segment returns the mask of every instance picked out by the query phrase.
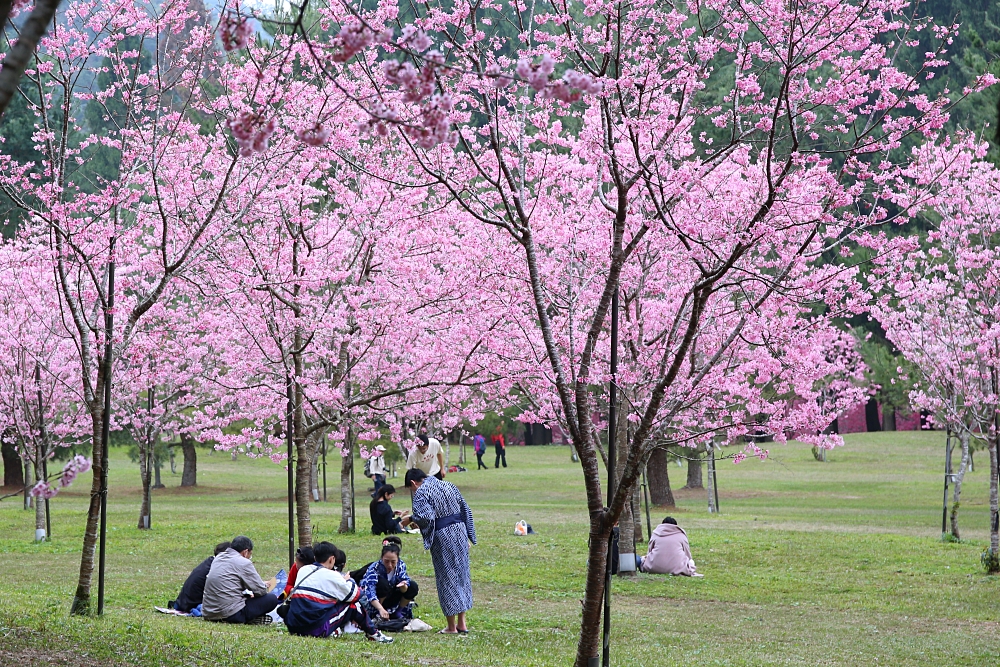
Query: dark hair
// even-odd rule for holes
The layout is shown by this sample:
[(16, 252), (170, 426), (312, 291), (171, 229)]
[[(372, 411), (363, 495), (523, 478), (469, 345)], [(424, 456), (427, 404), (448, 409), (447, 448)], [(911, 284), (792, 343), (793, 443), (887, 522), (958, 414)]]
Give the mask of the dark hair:
[(386, 495), (393, 494), (397, 491), (394, 486), (389, 484), (384, 484), (374, 496), (370, 503), (370, 511), (374, 512), (377, 505), (380, 501), (386, 500)]
[(305, 547), (301, 547), (296, 550), (296, 559), (303, 565), (309, 565), (315, 562), (315, 555), (312, 547), (307, 546)]
[(393, 543), (389, 543), (382, 546), (381, 556), (383, 556), (387, 553), (395, 553), (399, 557), (401, 550), (399, 545)]
[(224, 542), (217, 544), (214, 551), (214, 555), (218, 555), (223, 552), (230, 548), (231, 543), (227, 541), (228, 542)]
[(253, 551), (253, 544), (250, 538), (242, 535), (233, 538), (229, 547), (240, 553), (245, 550)]
[(411, 488), (414, 482), (421, 482), (427, 478), (426, 473), (418, 468), (407, 469), (404, 480), (406, 488)]
[(422, 433), (417, 437), (424, 446), (429, 446), (429, 439), (427, 435)]
[(338, 548), (337, 547), (335, 554), (334, 553), (335, 558), (334, 571), (342, 572), (347, 562), (347, 556), (345, 552)]
[(383, 546), (388, 543), (394, 544), (402, 548), (402, 540), (397, 536), (393, 535), (389, 535), (383, 538)]
[(335, 557), (338, 550), (336, 546), (327, 541), (322, 541), (314, 545), (313, 549), (315, 561), (316, 563), (323, 564), (332, 557)]
[(668, 517), (663, 518), (665, 519), (660, 523), (665, 524), (678, 525), (676, 520), (672, 517)]

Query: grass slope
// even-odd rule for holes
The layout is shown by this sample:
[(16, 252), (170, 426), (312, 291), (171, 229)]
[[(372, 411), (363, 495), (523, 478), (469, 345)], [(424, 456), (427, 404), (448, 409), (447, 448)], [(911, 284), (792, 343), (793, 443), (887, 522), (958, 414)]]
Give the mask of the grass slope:
[[(614, 582), (613, 665), (986, 665), (997, 660), (1000, 580), (981, 573), (978, 556), (987, 540), (987, 457), (981, 453), (978, 470), (967, 477), (962, 508), (963, 544), (940, 541), (943, 435), (935, 433), (886, 433), (853, 436), (823, 464), (814, 461), (805, 445), (774, 446), (768, 462), (720, 463), (721, 515), (708, 516), (704, 491), (680, 491), (674, 515), (689, 532), (693, 554), (704, 580), (646, 575)], [(324, 641), (295, 638), (271, 628), (237, 628), (154, 614), (151, 608), (173, 598), (188, 572), (220, 541), (244, 532), (255, 539), (254, 563), (266, 577), (287, 563), (284, 469), (267, 461), (232, 460), (225, 454), (201, 455), (198, 489), (178, 489), (179, 477), (165, 476), (169, 488), (154, 492), (153, 531), (136, 530), (139, 501), (138, 469), (118, 451), (112, 461), (108, 546), (107, 613), (103, 619), (69, 618), (68, 609), (77, 576), (88, 474), (53, 501), (53, 541), (33, 545), (33, 513), (23, 511), (15, 497), (0, 504), (0, 636), (13, 650), (74, 651), (88, 660), (128, 665), (338, 665), (567, 665), (573, 660), (584, 576), (586, 525), (580, 472), (564, 447), (511, 449), (508, 468), (453, 475), (475, 512), (480, 541), (471, 558), (477, 605), (469, 617), (473, 632), (468, 638), (405, 634), (390, 646), (377, 646), (358, 637)], [(338, 536), (339, 503), (314, 504), (315, 539), (329, 539), (344, 548), (354, 568), (377, 556), (378, 539), (366, 534)], [(436, 627), (443, 625), (434, 594), (431, 564), (416, 536), (407, 536), (403, 557), (422, 587), (420, 615)], [(531, 522), (538, 535), (515, 539), (512, 526), (521, 517)], [(366, 505), (359, 501), (359, 525), (368, 528)], [(672, 467), (674, 486), (684, 483), (684, 470)], [(409, 501), (405, 491), (396, 498), (397, 510)], [(653, 508), (654, 524), (666, 512)]]

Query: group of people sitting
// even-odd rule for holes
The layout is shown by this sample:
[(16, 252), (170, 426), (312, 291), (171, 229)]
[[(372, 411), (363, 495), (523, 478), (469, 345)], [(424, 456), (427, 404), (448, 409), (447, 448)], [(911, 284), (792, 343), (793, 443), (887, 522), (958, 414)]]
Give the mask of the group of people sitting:
[(339, 637), (352, 623), (370, 639), (382, 643), (392, 643), (392, 639), (380, 630), (379, 625), (400, 630), (412, 617), (411, 607), (419, 591), (418, 584), (408, 576), (405, 563), (400, 558), (402, 543), (398, 537), (391, 536), (383, 540), (380, 558), (352, 572), (344, 573), (347, 555), (327, 540), (298, 550), (285, 587), (282, 591), (270, 591), (252, 564), (253, 543), (248, 537), (238, 536), (231, 541), (216, 545), (214, 556), (206, 559), (191, 572), (172, 606), (176, 611), (204, 617), (208, 621), (242, 624), (266, 624), (272, 622), (271, 613), (277, 609), (291, 634), (318, 637)]

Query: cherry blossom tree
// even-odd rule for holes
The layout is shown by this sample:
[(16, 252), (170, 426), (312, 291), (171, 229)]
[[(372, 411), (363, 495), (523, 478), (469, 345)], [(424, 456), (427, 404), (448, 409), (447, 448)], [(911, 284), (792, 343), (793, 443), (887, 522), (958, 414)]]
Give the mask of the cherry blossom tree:
[[(253, 186), (267, 176), (244, 173), (223, 129), (194, 122), (215, 113), (200, 83), (217, 68), (214, 28), (184, 3), (104, 2), (82, 1), (71, 4), (36, 51), (21, 88), (39, 118), (35, 137), (42, 162), (19, 164), (4, 156), (0, 174), (0, 188), (31, 220), (22, 233), (25, 242), (44, 245), (52, 255), (52, 272), (62, 314), (76, 350), (81, 401), (89, 417), (95, 473), (83, 544), (80, 573), (72, 613), (88, 612), (104, 473), (101, 435), (111, 391), (108, 381), (114, 356), (127, 352), (142, 318), (201, 257), (203, 250), (253, 196)], [(81, 123), (74, 103), (82, 101), (102, 113), (105, 125), (90, 135)], [(86, 170), (98, 150), (107, 148), (110, 167), (102, 173)], [(111, 74), (104, 90), (93, 89), (104, 73)], [(109, 290), (113, 273), (119, 282)], [(170, 48), (147, 48), (168, 43)]]
[[(901, 141), (933, 139), (946, 120), (947, 99), (927, 99), (917, 83), (940, 66), (950, 30), (912, 19), (904, 2), (743, 2), (673, 4), (589, 2), (540, 7), (525, 3), (427, 3), (403, 15), (392, 2), (369, 11), (348, 2), (319, 9), (339, 30), (330, 42), (297, 33), (313, 54), (314, 71), (351, 98), (369, 115), (360, 126), (413, 155), (412, 184), (424, 183), (483, 224), (505, 232), (522, 253), (519, 272), (530, 288), (535, 326), (549, 367), (549, 406), (560, 411), (582, 462), (591, 527), (586, 592), (576, 666), (583, 667), (597, 656), (607, 543), (661, 427), (687, 423), (689, 414), (713, 415), (713, 424), (734, 437), (743, 429), (743, 410), (783, 418), (763, 396), (747, 396), (732, 416), (716, 395), (755, 393), (781, 369), (770, 364), (756, 371), (765, 383), (733, 372), (743, 360), (733, 347), (744, 340), (753, 351), (768, 344), (770, 316), (793, 311), (802, 303), (851, 301), (853, 289), (810, 267), (811, 260), (866, 225), (885, 221), (890, 214), (880, 200), (885, 183), (901, 174)], [(594, 387), (609, 381), (624, 384), (629, 373), (608, 377), (606, 327), (623, 279), (647, 238), (670, 255), (675, 289), (663, 296), (664, 314), (644, 332), (646, 365), (653, 373), (647, 399), (629, 408), (636, 422), (614, 497), (602, 497)], [(568, 224), (594, 235), (584, 261), (597, 266), (580, 338), (561, 336), (550, 305), (565, 287), (550, 281), (553, 250), (574, 240), (558, 230)], [(899, 54), (923, 31), (940, 45), (913, 67)], [(721, 79), (725, 93), (716, 99), (705, 85)]]
[(871, 312), (884, 328), (887, 337), (916, 369), (915, 386), (909, 397), (915, 406), (930, 412), (933, 424), (955, 431), (961, 447), (961, 458), (955, 478), (951, 530), (953, 537), (959, 538), (958, 517), (962, 481), (969, 464), (969, 448), (971, 439), (985, 438), (990, 454), (991, 468), (990, 479), (991, 539), (988, 554), (993, 571), (1000, 571), (996, 564), (1000, 546), (998, 527), (997, 444), (1000, 403), (1000, 335), (998, 286), (1000, 282), (998, 236), (1000, 225), (996, 203), (1000, 185), (1000, 173), (989, 163), (981, 160), (987, 149), (968, 140), (922, 152), (911, 170), (916, 183), (931, 183), (930, 187), (916, 187), (899, 194), (910, 206), (920, 206), (930, 230), (925, 241), (915, 237), (903, 237), (892, 242), (873, 236), (867, 243), (879, 250), (872, 290), (878, 292)]

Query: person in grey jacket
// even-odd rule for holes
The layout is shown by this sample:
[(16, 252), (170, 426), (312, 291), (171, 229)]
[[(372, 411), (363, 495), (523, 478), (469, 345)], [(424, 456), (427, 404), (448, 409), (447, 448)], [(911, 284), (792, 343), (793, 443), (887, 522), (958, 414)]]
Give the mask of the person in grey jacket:
[[(267, 592), (266, 585), (255, 569), (251, 560), (253, 544), (247, 536), (238, 536), (233, 539), (229, 548), (215, 557), (206, 580), (203, 599), (203, 615), (206, 620), (233, 623), (259, 623), (280, 604), (276, 595)], [(245, 599), (243, 590), (249, 590), (253, 596)]]

